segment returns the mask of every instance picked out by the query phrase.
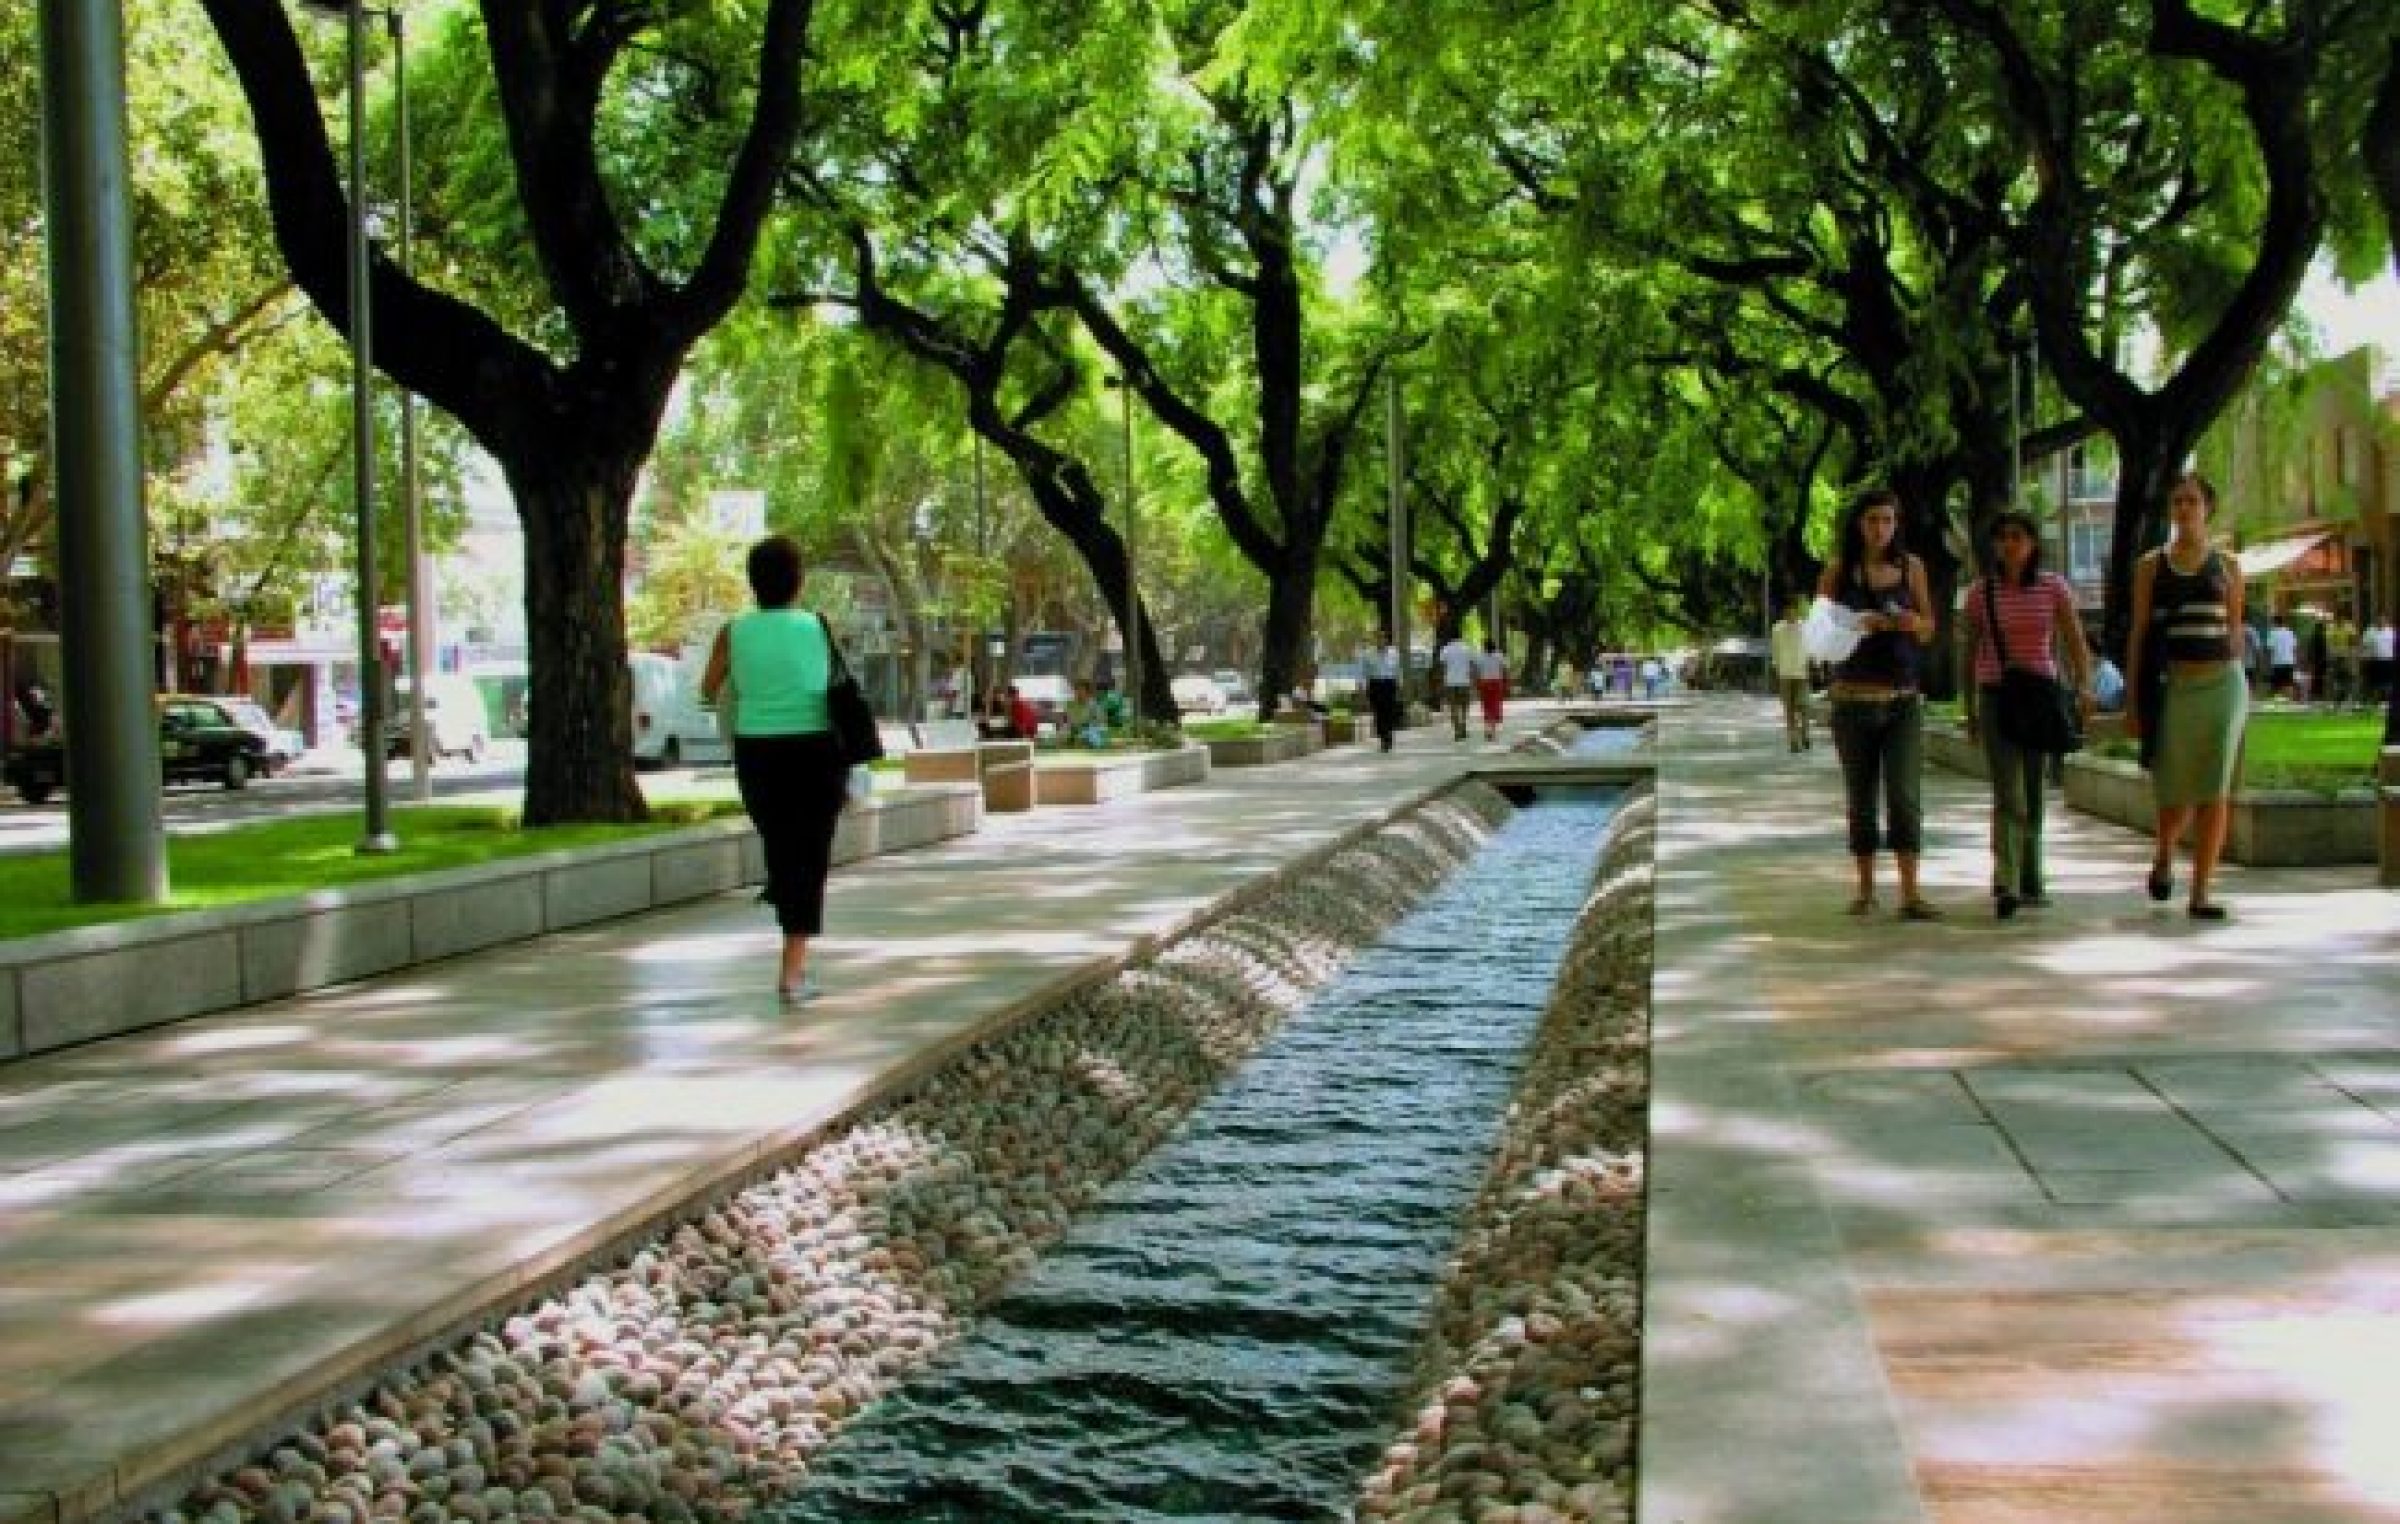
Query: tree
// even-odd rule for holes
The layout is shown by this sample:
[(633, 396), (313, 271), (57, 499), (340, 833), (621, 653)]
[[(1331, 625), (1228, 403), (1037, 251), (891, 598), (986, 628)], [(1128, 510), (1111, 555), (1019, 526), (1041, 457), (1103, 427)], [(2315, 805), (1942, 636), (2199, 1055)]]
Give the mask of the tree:
[[(2120, 461), (2103, 643), (2120, 654), (2128, 638), (2129, 590), (2136, 556), (2159, 538), (2168, 488), (2202, 433), (2248, 379), (2291, 305), (2331, 220), (2331, 178), (2368, 113), (2370, 78), (2357, 61), (2388, 57), (2400, 19), (2374, 0), (2302, 0), (2251, 8), (2240, 22), (2203, 15), (2185, 0), (2153, 0), (2132, 12), (2108, 0), (2078, 0), (2043, 18), (2005, 0), (1905, 0), (1898, 11), (1941, 15), (1963, 45), (1944, 84), (1979, 99), (2022, 156), (2004, 203), (1994, 208), (2029, 301), (2047, 365), (2064, 393), (2111, 435)], [(2127, 281), (2170, 351), (2161, 381), (2145, 387), (2106, 335), (2116, 292)]]
[[(482, 1), (477, 20), (451, 19), (436, 39), (442, 48), (487, 51), (512, 195), (497, 214), (518, 226), (538, 262), (546, 307), (534, 337), (519, 336), (484, 308), (402, 272), (378, 251), (370, 282), (378, 367), (455, 418), (500, 463), (525, 533), (531, 680), (543, 697), (532, 709), (524, 816), (529, 823), (638, 819), (646, 812), (632, 773), (622, 587), (630, 499), (685, 355), (742, 297), (758, 239), (800, 131), (801, 64), (812, 0), (763, 0), (747, 93), (707, 64), (728, 55), (746, 13), (711, 8), (670, 18), (629, 0)], [(203, 0), (244, 91), (263, 158), (276, 239), (296, 283), (337, 328), (350, 332), (345, 247), (349, 209), (305, 60), (284, 7), (269, 0)]]

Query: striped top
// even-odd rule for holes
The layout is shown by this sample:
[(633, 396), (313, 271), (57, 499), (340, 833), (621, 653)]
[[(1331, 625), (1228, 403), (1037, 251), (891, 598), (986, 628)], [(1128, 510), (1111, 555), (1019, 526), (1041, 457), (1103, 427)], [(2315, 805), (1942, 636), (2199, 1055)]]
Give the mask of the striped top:
[(2152, 587), (2152, 616), (2163, 636), (2163, 657), (2169, 661), (2223, 661), (2233, 659), (2235, 648), (2230, 625), (2228, 575), (2222, 555), (2212, 550), (2198, 571), (2186, 574), (2178, 570), (2164, 549), (2157, 552), (2157, 566)]
[[(1975, 633), (1973, 678), (1980, 687), (1999, 684), (2003, 665), (1986, 627), (1994, 602), (1999, 613), (1999, 632), (2009, 656), (2007, 665), (2053, 677), (2058, 676), (2053, 647), (2060, 621), (2076, 618), (2071, 587), (2056, 573), (2042, 572), (2027, 586), (1983, 577), (1971, 588), (1965, 612)], [(1992, 598), (1987, 602), (1986, 584), (1992, 584)]]

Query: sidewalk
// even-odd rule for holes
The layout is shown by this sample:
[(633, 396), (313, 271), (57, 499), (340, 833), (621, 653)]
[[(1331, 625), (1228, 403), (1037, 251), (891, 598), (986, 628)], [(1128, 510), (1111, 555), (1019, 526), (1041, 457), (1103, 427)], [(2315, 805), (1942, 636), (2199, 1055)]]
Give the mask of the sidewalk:
[[(977, 836), (837, 871), (817, 972), (831, 994), (795, 1016), (772, 999), (773, 920), (743, 894), (13, 1064), (0, 1071), (0, 1522), (84, 1518), (283, 1419), (297, 1398), (388, 1363), (512, 1291), (565, 1268), (714, 1184), (776, 1155), (998, 1016), (1114, 968), (1241, 888), (1387, 815), (1499, 751), (1424, 728), (1389, 757), (1357, 745), (1113, 804), (990, 818)], [(1538, 710), (1511, 722), (1518, 734), (1548, 718)]]
[[(1768, 704), (1713, 699), (1663, 723), (1643, 1519), (1649, 1524), (2315, 1523), (2400, 1520), (2400, 895), (2368, 887), (2373, 870), (2227, 871), (2231, 925), (2200, 928), (2139, 898), (2147, 840), (2063, 811), (2052, 816), (2054, 908), (2001, 926), (1988, 915), (1982, 786), (1929, 772), (1928, 886), (1954, 913), (1940, 926), (1850, 920), (1831, 747), (1790, 758)], [(1118, 961), (1241, 886), (1384, 816), (1491, 751), (1426, 728), (1389, 758), (1357, 746), (1117, 804), (992, 819), (977, 837), (837, 873), (822, 975), (835, 993), (794, 1020), (766, 992), (774, 932), (763, 908), (731, 897), (0, 1070), (0, 1521), (76, 1516), (268, 1423), (336, 1373), (367, 1368), (781, 1147), (992, 1017)]]
[(2210, 928), (2141, 896), (2149, 839), (2056, 807), (2050, 817), (2052, 909), (1997, 923), (1986, 898), (1988, 797), (1981, 784), (1928, 768), (1926, 883), (1952, 917), (1938, 926), (1852, 918), (1832, 747), (1789, 757), (1770, 708), (1711, 705), (1668, 727), (1662, 750), (1653, 1143), (1642, 1476), (1644, 1524), (2060, 1524), (2322, 1524), (2400, 1520), (2400, 894), (2371, 887), (2374, 869), (2227, 870), (2220, 885), (2236, 919)]

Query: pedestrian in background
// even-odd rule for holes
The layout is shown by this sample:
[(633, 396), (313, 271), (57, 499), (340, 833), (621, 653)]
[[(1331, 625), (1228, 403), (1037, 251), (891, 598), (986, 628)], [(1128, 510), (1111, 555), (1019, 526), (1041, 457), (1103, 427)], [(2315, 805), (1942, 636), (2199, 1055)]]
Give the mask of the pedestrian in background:
[(2046, 755), (2016, 744), (2003, 731), (1997, 708), (2004, 669), (2013, 667), (2056, 679), (2061, 676), (2054, 652), (2066, 653), (2067, 676), (2088, 722), (2095, 698), (2089, 681), (2093, 663), (2077, 617), (2072, 590), (2063, 578), (2042, 569), (2038, 527), (2029, 514), (2009, 509), (1994, 517), (1989, 569), (1968, 591), (1964, 612), (1970, 632), (1972, 675), (1964, 694), (1967, 737), (1981, 742), (1992, 791), (1991, 841), (1995, 911), (1999, 920), (2011, 919), (2022, 906), (2047, 907), (2043, 854)]
[(1361, 666), (1374, 728), (1381, 751), (1388, 753), (1394, 749), (1395, 739), (1401, 720), (1401, 657), (1390, 628), (1386, 626), (1380, 631), (1378, 647), (1362, 656)]
[(1788, 604), (1784, 618), (1773, 624), (1770, 634), (1770, 651), (1783, 713), (1788, 751), (1795, 753), (1812, 748), (1807, 702), (1809, 691), (1809, 668), (1802, 635), (1807, 603), (1796, 596)]
[(2274, 615), (2267, 637), (2267, 652), (2268, 690), (2272, 696), (2287, 698), (2294, 693), (2299, 662), (2298, 634), (2291, 628), (2288, 614), (2279, 612)]
[(1466, 740), (1468, 706), (1473, 690), (1475, 654), (1461, 634), (1455, 634), (1438, 650), (1437, 660), (1442, 676), (1444, 704), (1453, 726), (1455, 742)]
[(774, 907), (782, 937), (776, 990), (788, 1007), (816, 998), (819, 988), (807, 965), (810, 939), (821, 934), (832, 841), (846, 798), (847, 769), (832, 732), (826, 694), (832, 671), (832, 636), (822, 615), (799, 604), (805, 569), (797, 543), (777, 534), (751, 546), (745, 571), (757, 606), (721, 627), (702, 678), (702, 695), (710, 702), (731, 704), (734, 760), (738, 791), (765, 850), (767, 881), (762, 897)]
[(1905, 549), (1900, 530), (1898, 497), (1888, 489), (1871, 489), (1854, 498), (1843, 517), (1837, 558), (1825, 568), (1818, 594), (1855, 611), (1864, 635), (1849, 657), (1836, 667), (1831, 692), (1833, 734), (1844, 777), (1848, 843), (1855, 870), (1854, 916), (1876, 909), (1875, 860), (1879, 847), (1891, 850), (1898, 870), (1901, 918), (1939, 920), (1941, 912), (1920, 894), (1922, 733), (1921, 663), (1936, 628), (1924, 564)]
[(2210, 896), (2211, 883), (2223, 848), (2249, 696), (2242, 662), (2244, 584), (2237, 560), (2209, 545), (2209, 522), (2218, 502), (2212, 484), (2189, 472), (2174, 485), (2169, 497), (2170, 538), (2138, 561), (2133, 579), (2128, 681), (2137, 703), (2127, 716), (2131, 733), (2144, 740), (2156, 808), (2153, 862), (2145, 886), (2151, 900), (2163, 903), (2173, 895), (2176, 845), (2188, 824), (2194, 828), (2188, 913), (2194, 920), (2223, 921), (2227, 911)]
[(1494, 640), (1486, 639), (1481, 654), (1475, 659), (1474, 674), (1486, 741), (1495, 741), (1503, 718), (1508, 672), (1506, 659)]

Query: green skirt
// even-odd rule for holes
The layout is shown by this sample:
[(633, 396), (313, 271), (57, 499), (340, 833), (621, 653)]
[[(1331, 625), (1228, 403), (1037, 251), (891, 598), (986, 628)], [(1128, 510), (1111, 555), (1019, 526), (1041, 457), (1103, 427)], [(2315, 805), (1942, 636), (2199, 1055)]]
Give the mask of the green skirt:
[(2158, 742), (2152, 768), (2154, 802), (2161, 808), (2187, 807), (2232, 795), (2248, 703), (2247, 683), (2240, 668), (2229, 662), (2214, 672), (2190, 676), (2169, 673), (2157, 723)]

